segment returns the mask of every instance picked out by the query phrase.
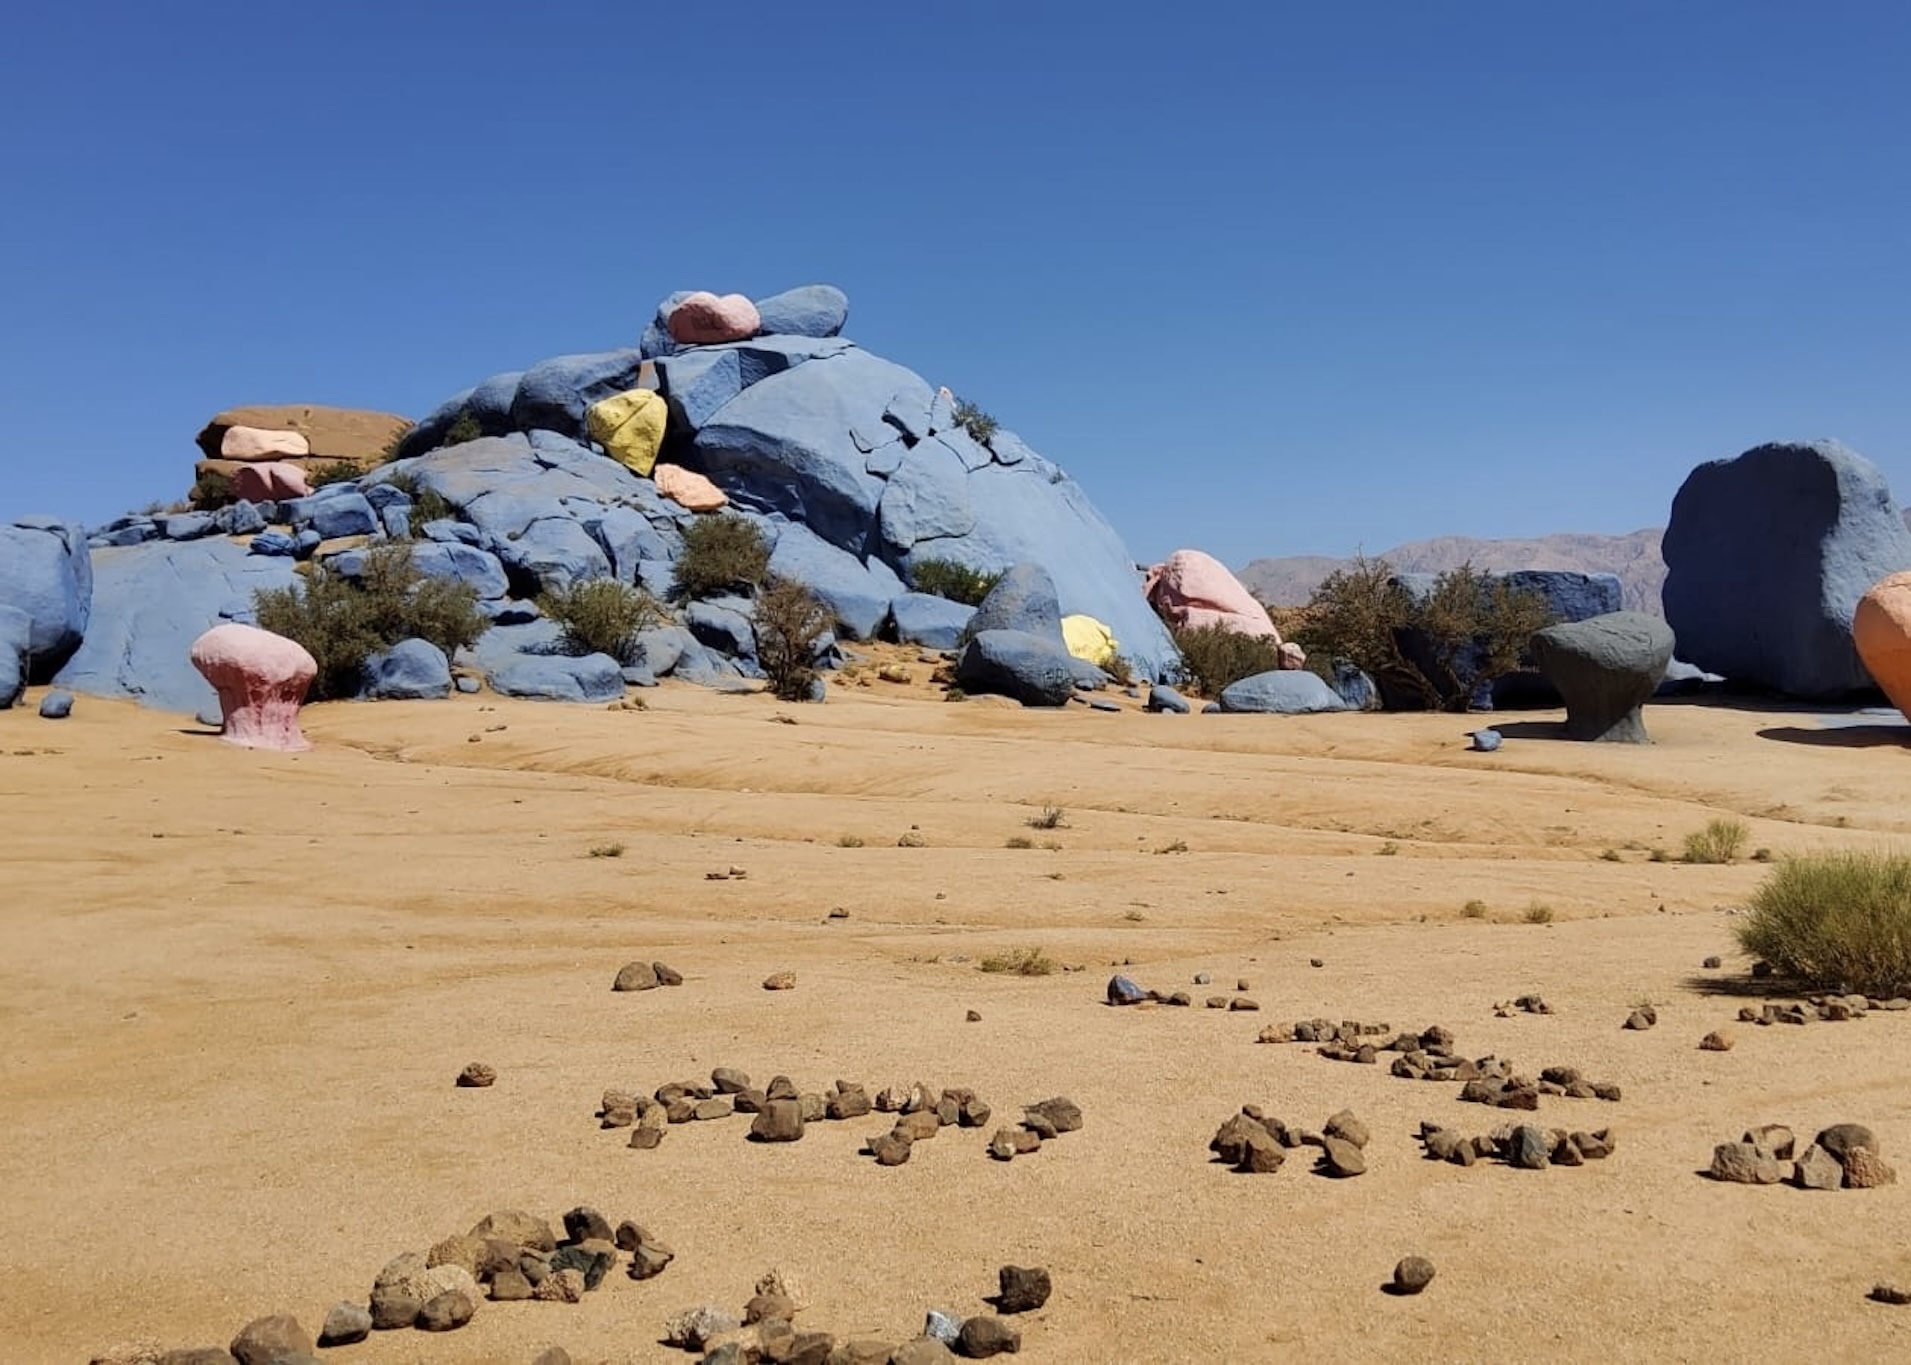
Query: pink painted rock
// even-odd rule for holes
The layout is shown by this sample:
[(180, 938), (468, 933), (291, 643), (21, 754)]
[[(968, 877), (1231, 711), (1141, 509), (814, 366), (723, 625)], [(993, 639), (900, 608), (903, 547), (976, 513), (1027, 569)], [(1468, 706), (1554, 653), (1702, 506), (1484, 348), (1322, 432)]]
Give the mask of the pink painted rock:
[(227, 742), (247, 747), (292, 752), (309, 749), (298, 724), (297, 712), (318, 669), (310, 652), (293, 640), (250, 625), (228, 623), (209, 629), (196, 640), (189, 651), (192, 664), (217, 690), (224, 720), (222, 735)]
[(1272, 638), (1278, 644), (1280, 637), (1266, 610), (1222, 563), (1198, 550), (1179, 550), (1148, 572), (1144, 591), (1150, 603), (1176, 627), (1220, 626), (1243, 635)]
[(747, 339), (756, 335), (760, 329), (760, 316), (754, 303), (744, 296), (735, 294), (720, 297), (700, 290), (685, 299), (668, 315), (667, 324), (673, 340), (686, 345), (712, 344)]
[(289, 430), (270, 430), (235, 424), (224, 431), (218, 454), (222, 459), (251, 461), (274, 460), (282, 456), (303, 457), (312, 454), (309, 440), (303, 433)]
[(1286, 641), (1279, 646), (1279, 668), (1284, 671), (1298, 671), (1304, 669), (1307, 655), (1298, 642)]
[(312, 492), (303, 469), (287, 462), (270, 461), (241, 465), (230, 478), (235, 496), (255, 503), (307, 496)]
[(660, 463), (653, 468), (653, 478), (659, 493), (692, 511), (714, 511), (727, 506), (728, 496), (705, 476), (675, 465)]
[(1852, 631), (1854, 643), (1866, 669), (1894, 706), (1911, 717), (1911, 572), (1902, 572), (1886, 577), (1866, 592), (1855, 609)]

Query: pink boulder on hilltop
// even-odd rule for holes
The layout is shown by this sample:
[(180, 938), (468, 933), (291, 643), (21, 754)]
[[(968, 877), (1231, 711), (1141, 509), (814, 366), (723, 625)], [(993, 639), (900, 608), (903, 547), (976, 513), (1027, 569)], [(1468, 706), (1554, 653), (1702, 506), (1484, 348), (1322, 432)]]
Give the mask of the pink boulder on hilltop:
[(1144, 591), (1149, 602), (1177, 628), (1221, 627), (1243, 635), (1269, 638), (1278, 644), (1280, 637), (1266, 610), (1221, 562), (1199, 550), (1179, 550), (1148, 572)]
[(747, 339), (756, 335), (761, 325), (759, 313), (754, 303), (745, 296), (734, 294), (719, 297), (706, 291), (699, 291), (688, 296), (668, 314), (667, 323), (671, 335), (678, 343), (688, 345), (712, 344)]
[(1866, 669), (1894, 706), (1911, 717), (1911, 571), (1889, 575), (1867, 591), (1856, 606), (1853, 623), (1853, 640)]
[(299, 728), (297, 712), (318, 669), (312, 655), (295, 641), (250, 625), (231, 623), (209, 629), (196, 640), (189, 651), (192, 664), (217, 690), (224, 720), (222, 735), (227, 742), (247, 747), (292, 752), (310, 748)]
[(312, 492), (305, 473), (299, 466), (280, 461), (270, 461), (243, 465), (230, 476), (235, 497), (256, 503), (308, 496)]
[(705, 476), (675, 465), (660, 463), (653, 468), (653, 479), (659, 493), (691, 511), (701, 512), (718, 510), (728, 504), (728, 496)]

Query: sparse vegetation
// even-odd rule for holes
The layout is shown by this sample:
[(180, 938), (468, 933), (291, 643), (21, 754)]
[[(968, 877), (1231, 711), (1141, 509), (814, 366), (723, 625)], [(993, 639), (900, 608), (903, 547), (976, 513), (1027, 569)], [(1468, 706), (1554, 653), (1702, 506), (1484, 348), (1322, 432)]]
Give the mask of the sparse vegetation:
[(1896, 853), (1846, 851), (1786, 858), (1755, 893), (1736, 935), (1742, 947), (1798, 982), (1888, 997), (1911, 990), (1911, 857)]
[(1005, 847), (1014, 850), (1028, 850), (1034, 848), (1034, 841), (1026, 836), (1012, 836), (1006, 840)]
[(1524, 923), (1541, 925), (1552, 923), (1555, 917), (1553, 909), (1548, 905), (1534, 900), (1528, 904), (1522, 914), (1522, 919)]
[(1177, 839), (1154, 850), (1157, 855), (1184, 854), (1189, 852), (1189, 846), (1184, 839)]
[(945, 703), (953, 703), (964, 702), (968, 700), (968, 694), (962, 688), (951, 686), (946, 689), (943, 699)]
[(1696, 864), (1728, 864), (1736, 860), (1749, 836), (1747, 826), (1740, 820), (1729, 818), (1712, 819), (1703, 829), (1687, 835), (1684, 842), (1684, 862)]
[(460, 413), (446, 428), (442, 446), (453, 446), (481, 439), (484, 434), (482, 426), (476, 416), (467, 410)]
[(435, 520), (454, 519), (458, 516), (458, 509), (435, 490), (423, 487), (415, 472), (407, 470), (392, 475), (388, 481), (390, 485), (406, 495), (412, 503), (409, 518), (414, 538), (418, 538), (424, 525)]
[(559, 626), (565, 646), (575, 654), (604, 654), (628, 664), (635, 655), (638, 634), (665, 619), (661, 607), (648, 591), (613, 579), (601, 578), (582, 581), (566, 588), (548, 590), (537, 599), (541, 612)]
[(363, 471), (354, 462), (339, 460), (322, 465), (307, 473), (307, 484), (314, 490), (334, 484), (352, 482), (362, 477)]
[(1769, 863), (1775, 860), (1773, 850), (1768, 847), (1758, 847), (1751, 856), (1753, 861), (1761, 863)]
[(958, 397), (954, 402), (953, 413), (956, 424), (980, 444), (987, 445), (993, 440), (999, 428), (997, 420), (974, 403)]
[(477, 640), (488, 626), (472, 587), (452, 579), (425, 576), (416, 568), (410, 543), (377, 544), (367, 552), (363, 571), (356, 583), (318, 564), (310, 567), (301, 584), (255, 592), (254, 604), (259, 626), (297, 641), (313, 655), (319, 670), (308, 696), (315, 701), (354, 695), (362, 684), (364, 663), (375, 654), (409, 638), (425, 639), (449, 655)]
[(1201, 696), (1212, 698), (1234, 682), (1262, 673), (1277, 670), (1280, 665), (1279, 646), (1267, 637), (1247, 636), (1218, 625), (1175, 629), (1170, 633), (1181, 656), (1180, 681)]
[(1002, 577), (1001, 572), (985, 572), (952, 560), (937, 558), (917, 560), (910, 567), (910, 585), (914, 591), (932, 595), (970, 606), (979, 605)]
[(1062, 808), (1050, 805), (1045, 806), (1041, 814), (1029, 817), (1026, 823), (1032, 828), (1043, 830), (1051, 830), (1067, 827), (1065, 812)]
[(594, 859), (614, 859), (622, 857), (627, 848), (621, 841), (593, 846), (588, 851), (588, 856)]
[(381, 448), (378, 459), (379, 464), (389, 463), (397, 459), (399, 450), (406, 437), (415, 429), (415, 423), (408, 423), (391, 437), (389, 441)]
[(926, 842), (920, 833), (909, 831), (900, 836), (897, 841), (897, 846), (905, 848), (920, 848), (925, 846)]
[(865, 846), (865, 840), (860, 836), (849, 834), (844, 834), (837, 839), (837, 846), (841, 848), (860, 848)]
[(1059, 970), (1059, 964), (1039, 947), (1021, 947), (983, 957), (978, 967), (984, 973), (1016, 975), (1028, 977), (1052, 975)]
[(819, 648), (835, 622), (830, 612), (805, 586), (792, 580), (772, 577), (755, 602), (755, 625), (758, 659), (774, 694), (780, 700), (791, 702), (811, 700), (819, 674), (817, 659)]
[(1484, 919), (1488, 912), (1488, 908), (1484, 901), (1477, 899), (1470, 899), (1463, 906), (1461, 912), (1463, 917), (1471, 919)]
[(236, 500), (236, 494), (229, 476), (217, 470), (207, 470), (199, 475), (187, 499), (195, 510), (216, 510), (229, 504)]
[(674, 566), (673, 587), (685, 599), (697, 599), (734, 591), (754, 591), (767, 577), (771, 547), (757, 524), (730, 512), (696, 517), (683, 531), (683, 550)]
[(1669, 855), (1663, 847), (1653, 847), (1648, 854), (1648, 861), (1654, 863), (1665, 863), (1670, 861)]
[(1600, 855), (1601, 860), (1616, 863), (1624, 861), (1623, 857), (1619, 851), (1615, 848), (1607, 848)]

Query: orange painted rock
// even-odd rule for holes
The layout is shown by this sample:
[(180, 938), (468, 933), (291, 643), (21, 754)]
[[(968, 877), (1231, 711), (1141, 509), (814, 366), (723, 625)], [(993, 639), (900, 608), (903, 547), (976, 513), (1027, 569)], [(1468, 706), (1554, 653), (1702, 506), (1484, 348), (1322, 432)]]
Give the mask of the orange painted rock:
[(256, 503), (307, 496), (312, 492), (303, 469), (297, 465), (285, 462), (268, 461), (241, 465), (231, 476), (234, 496)]
[(242, 461), (272, 461), (282, 456), (301, 457), (311, 454), (310, 440), (302, 433), (289, 430), (272, 430), (242, 425), (234, 425), (226, 429), (220, 441), (219, 458)]
[(227, 742), (246, 747), (291, 752), (309, 749), (297, 722), (297, 712), (318, 669), (312, 655), (295, 641), (253, 626), (229, 622), (206, 631), (190, 646), (191, 663), (218, 692), (223, 718), (222, 736)]
[(1911, 717), (1911, 570), (1886, 577), (1867, 591), (1856, 606), (1852, 628), (1854, 642), (1864, 666), (1892, 703)]
[(760, 315), (754, 303), (744, 296), (735, 294), (719, 297), (706, 291), (699, 291), (682, 300), (669, 314), (667, 324), (672, 338), (682, 345), (712, 344), (747, 339), (756, 335), (761, 327)]
[(1179, 550), (1148, 572), (1144, 592), (1151, 604), (1176, 627), (1220, 626), (1240, 634), (1269, 638), (1278, 644), (1281, 639), (1264, 606), (1219, 561), (1199, 550)]
[(705, 476), (672, 464), (660, 463), (654, 466), (653, 476), (658, 492), (692, 511), (713, 511), (727, 506), (728, 496)]

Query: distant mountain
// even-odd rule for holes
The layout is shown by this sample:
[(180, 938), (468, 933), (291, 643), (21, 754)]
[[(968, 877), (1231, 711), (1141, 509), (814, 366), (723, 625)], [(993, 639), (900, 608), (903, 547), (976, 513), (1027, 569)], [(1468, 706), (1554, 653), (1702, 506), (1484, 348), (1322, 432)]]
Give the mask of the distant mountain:
[[(1661, 550), (1662, 529), (1649, 527), (1624, 536), (1564, 533), (1534, 539), (1488, 540), (1451, 536), (1407, 543), (1370, 557), (1383, 558), (1400, 571), (1438, 573), (1470, 562), (1475, 568), (1498, 571), (1532, 569), (1614, 573), (1622, 582), (1624, 608), (1661, 614), (1660, 592), (1667, 573)], [(1259, 558), (1237, 572), (1242, 582), (1262, 601), (1278, 606), (1303, 605), (1328, 574), (1351, 563), (1350, 559), (1315, 556)]]

